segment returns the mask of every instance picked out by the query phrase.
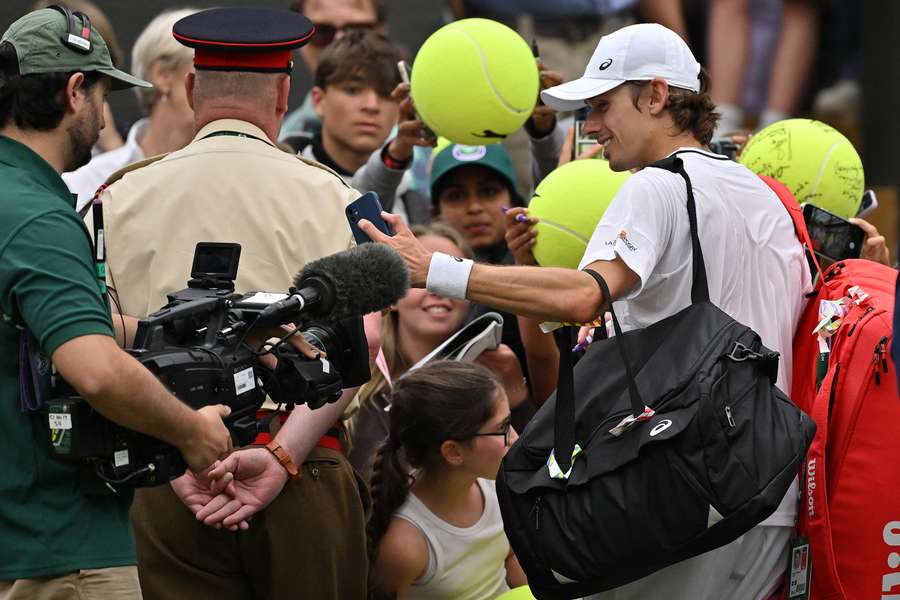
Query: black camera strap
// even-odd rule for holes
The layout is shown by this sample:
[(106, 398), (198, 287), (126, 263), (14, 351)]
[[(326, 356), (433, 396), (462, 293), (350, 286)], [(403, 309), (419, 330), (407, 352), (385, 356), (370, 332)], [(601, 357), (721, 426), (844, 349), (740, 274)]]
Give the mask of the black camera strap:
[(92, 207), (94, 252), (95, 272), (98, 279), (98, 284), (103, 298), (108, 308), (110, 306), (106, 281), (105, 237), (101, 196), (102, 192), (106, 189), (107, 185), (103, 184), (96, 191), (91, 201)]

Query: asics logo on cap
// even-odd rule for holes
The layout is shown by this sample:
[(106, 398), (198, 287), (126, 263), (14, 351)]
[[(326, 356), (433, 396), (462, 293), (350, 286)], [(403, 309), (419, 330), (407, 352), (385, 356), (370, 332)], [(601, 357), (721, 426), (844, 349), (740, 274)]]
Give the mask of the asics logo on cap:
[(605, 70), (609, 68), (613, 62), (611, 58), (607, 59), (600, 64), (598, 68), (601, 71)]

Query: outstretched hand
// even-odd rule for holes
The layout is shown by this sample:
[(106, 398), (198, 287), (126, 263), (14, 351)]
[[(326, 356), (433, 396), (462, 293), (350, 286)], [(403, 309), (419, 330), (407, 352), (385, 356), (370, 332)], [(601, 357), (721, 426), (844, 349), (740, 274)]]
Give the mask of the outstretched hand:
[(388, 245), (398, 252), (407, 264), (410, 272), (410, 286), (415, 287), (424, 287), (425, 285), (432, 255), (413, 234), (405, 222), (401, 217), (382, 211), (381, 216), (395, 232), (393, 236), (389, 236), (381, 232), (369, 220), (361, 219), (358, 223), (358, 227), (374, 242)]

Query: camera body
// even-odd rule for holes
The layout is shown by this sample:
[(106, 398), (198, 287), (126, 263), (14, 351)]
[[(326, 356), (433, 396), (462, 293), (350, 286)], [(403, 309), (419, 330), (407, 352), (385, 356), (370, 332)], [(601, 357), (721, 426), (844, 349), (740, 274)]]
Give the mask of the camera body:
[[(272, 327), (260, 315), (269, 304), (288, 298), (288, 294), (261, 292), (237, 294), (233, 291), (241, 247), (236, 244), (199, 243), (195, 253), (192, 277), (185, 289), (167, 295), (167, 305), (140, 321), (130, 354), (157, 377), (178, 399), (195, 409), (214, 404), (226, 404), (232, 411), (225, 421), (235, 446), (248, 445), (267, 424), (258, 422), (257, 414), (267, 395), (290, 410), (296, 404), (307, 403), (314, 409), (339, 398), (343, 387), (358, 385), (369, 378), (368, 354), (361, 316), (328, 324), (304, 322), (301, 308), (292, 319), (300, 323), (298, 333), (328, 355), (315, 359), (305, 358), (288, 343), (279, 343), (263, 353), (243, 342), (253, 327)], [(160, 485), (183, 474), (187, 466), (176, 447), (123, 427), (104, 418), (60, 379), (54, 387), (54, 397), (46, 403), (51, 449), (57, 458), (83, 464), (85, 490), (106, 490), (120, 486), (139, 487)], [(261, 364), (260, 355), (271, 352), (279, 361), (273, 371)]]

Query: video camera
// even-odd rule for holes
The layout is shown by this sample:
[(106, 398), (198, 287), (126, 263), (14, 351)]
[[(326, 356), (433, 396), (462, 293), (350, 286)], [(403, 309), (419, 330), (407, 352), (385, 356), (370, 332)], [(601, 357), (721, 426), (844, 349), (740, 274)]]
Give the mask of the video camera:
[[(131, 354), (183, 402), (195, 409), (214, 404), (227, 404), (232, 411), (225, 421), (235, 446), (250, 444), (269, 424), (257, 421), (257, 412), (267, 396), (291, 410), (295, 404), (307, 403), (313, 410), (339, 398), (342, 389), (360, 385), (370, 379), (368, 352), (361, 315), (385, 308), (404, 295), (409, 275), (401, 258), (386, 247), (369, 244), (311, 262), (295, 279), (295, 286), (287, 294), (264, 292), (234, 293), (241, 248), (239, 244), (198, 243), (187, 288), (167, 295), (168, 304), (139, 322)], [(183, 474), (187, 466), (176, 447), (123, 427), (103, 417), (58, 377), (53, 399), (46, 403), (52, 451), (57, 458), (82, 464), (84, 490), (115, 490), (116, 486), (139, 487), (161, 485)], [(289, 322), (297, 323), (298, 328), (267, 348), (253, 348), (244, 341), (253, 329), (270, 328)], [(288, 343), (289, 335), (300, 335), (325, 354), (316, 359), (306, 358)], [(389, 274), (373, 286), (369, 269), (380, 265)], [(263, 365), (259, 358), (272, 353), (278, 360), (274, 372)]]

